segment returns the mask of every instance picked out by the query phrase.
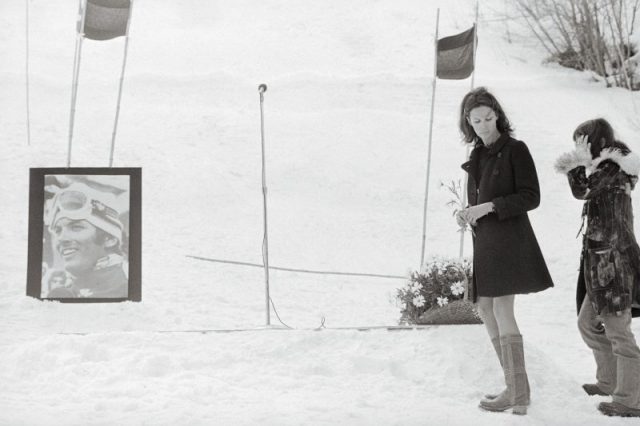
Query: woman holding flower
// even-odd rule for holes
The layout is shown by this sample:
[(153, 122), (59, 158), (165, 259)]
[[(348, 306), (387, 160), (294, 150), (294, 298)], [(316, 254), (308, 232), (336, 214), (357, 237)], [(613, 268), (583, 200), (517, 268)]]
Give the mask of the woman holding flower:
[(474, 228), (472, 294), (503, 369), (507, 388), (499, 395), (487, 395), (480, 403), (481, 408), (491, 411), (504, 411), (511, 408), (514, 414), (525, 414), (531, 396), (524, 361), (523, 341), (514, 314), (515, 295), (541, 291), (554, 286), (526, 212), (539, 206), (540, 194), (536, 169), (526, 144), (512, 137), (512, 127), (497, 99), (482, 86), (470, 92), (464, 97), (460, 108), (459, 127), (466, 143), (474, 145), (470, 158), (462, 167), (468, 174), (467, 188), (469, 207), (457, 213), (456, 218), (461, 226), (470, 225)]

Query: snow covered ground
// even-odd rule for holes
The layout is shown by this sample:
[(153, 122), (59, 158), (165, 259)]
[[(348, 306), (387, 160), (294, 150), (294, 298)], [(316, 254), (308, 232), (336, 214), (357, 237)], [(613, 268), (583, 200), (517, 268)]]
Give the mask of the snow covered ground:
[[(634, 424), (634, 420), (605, 418), (595, 408), (604, 398), (586, 396), (579, 385), (593, 379), (595, 365), (575, 326), (574, 286), (578, 267), (580, 203), (571, 197), (564, 178), (553, 171), (554, 158), (571, 147), (570, 136), (578, 123), (601, 115), (608, 119), (633, 149), (640, 149), (639, 94), (604, 88), (584, 74), (541, 63), (545, 54), (514, 20), (504, 21), (505, 2), (493, 0), (481, 2), (476, 86), (485, 85), (495, 92), (536, 160), (542, 191), (542, 204), (530, 217), (557, 287), (538, 294), (518, 297), (516, 309), (524, 339), (533, 401), (527, 417), (482, 412), (476, 406), (483, 393), (502, 388), (501, 370), (482, 326), (440, 326), (419, 330), (358, 330), (345, 327), (396, 325), (400, 315), (393, 296), (403, 280), (312, 275), (277, 271), (271, 273), (271, 295), (281, 319), (296, 330), (265, 329), (263, 270), (194, 260), (187, 255), (261, 263), (262, 209), (258, 83), (269, 84), (265, 96), (270, 264), (283, 267), (403, 275), (419, 265), (436, 9), (440, 7), (440, 36), (461, 32), (473, 23), (473, 1), (365, 0), (345, 1), (135, 1), (114, 166), (143, 167), (143, 302), (81, 305), (39, 301), (25, 296), (29, 168), (65, 166), (77, 3), (30, 0), (31, 145), (27, 147), (25, 100), (25, 1), (0, 2), (0, 126), (3, 136), (0, 177), (3, 183), (0, 276), (0, 425), (415, 425), (603, 425)], [(84, 43), (72, 166), (107, 166), (123, 39)], [(437, 85), (427, 244), (427, 254), (458, 255), (458, 234), (439, 183), (461, 178), (465, 152), (456, 129), (457, 108), (471, 81), (439, 81)], [(248, 330), (205, 334), (180, 331), (194, 329)], [(326, 329), (315, 331), (324, 317)]]

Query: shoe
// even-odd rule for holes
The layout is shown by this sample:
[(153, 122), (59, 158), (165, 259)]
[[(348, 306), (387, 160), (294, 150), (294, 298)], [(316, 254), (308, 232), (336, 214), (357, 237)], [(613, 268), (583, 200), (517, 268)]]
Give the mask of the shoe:
[(603, 402), (598, 405), (598, 410), (604, 414), (609, 416), (632, 417), (640, 417), (640, 409), (632, 408), (616, 402)]
[(588, 395), (592, 396), (594, 395), (609, 396), (610, 394), (604, 391), (596, 384), (583, 384), (582, 386), (584, 390)]
[(486, 411), (501, 412), (511, 409), (513, 414), (524, 415), (527, 413), (527, 408), (529, 404), (528, 399), (519, 404), (515, 404), (514, 401), (509, 392), (509, 387), (504, 392), (500, 394), (495, 398), (491, 400), (483, 399), (480, 403), (478, 407)]
[(511, 409), (513, 414), (523, 415), (526, 414), (529, 403), (529, 390), (525, 364), (522, 337), (521, 335), (506, 335), (500, 337), (504, 375), (507, 389), (493, 400), (482, 400), (479, 407), (488, 411), (494, 411), (499, 412)]

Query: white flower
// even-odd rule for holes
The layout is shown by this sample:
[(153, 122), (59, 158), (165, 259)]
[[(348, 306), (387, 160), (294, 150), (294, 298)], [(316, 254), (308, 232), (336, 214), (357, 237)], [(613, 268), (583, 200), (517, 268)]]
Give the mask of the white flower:
[(462, 295), (464, 292), (464, 286), (463, 282), (459, 282), (461, 281), (455, 283), (450, 286), (450, 289), (453, 295), (457, 295), (455, 296)]
[(412, 299), (413, 304), (417, 307), (423, 307), (425, 304), (425, 299), (423, 295), (418, 295)]
[(415, 294), (419, 294), (418, 293), (422, 288), (422, 284), (417, 281), (413, 282), (409, 285), (409, 290)]
[(442, 273), (446, 272), (446, 266), (443, 262), (439, 261), (435, 261), (434, 264), (435, 270), (440, 274), (444, 274)]
[(437, 304), (441, 307), (442, 307), (448, 304), (448, 302), (449, 302), (447, 297), (437, 297)]

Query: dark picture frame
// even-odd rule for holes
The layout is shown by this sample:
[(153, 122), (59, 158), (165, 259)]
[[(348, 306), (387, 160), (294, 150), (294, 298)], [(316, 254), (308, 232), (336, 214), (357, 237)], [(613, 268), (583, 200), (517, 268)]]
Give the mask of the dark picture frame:
[(54, 300), (71, 303), (97, 303), (131, 301), (141, 301), (141, 168), (30, 168), (27, 295), (42, 300)]

